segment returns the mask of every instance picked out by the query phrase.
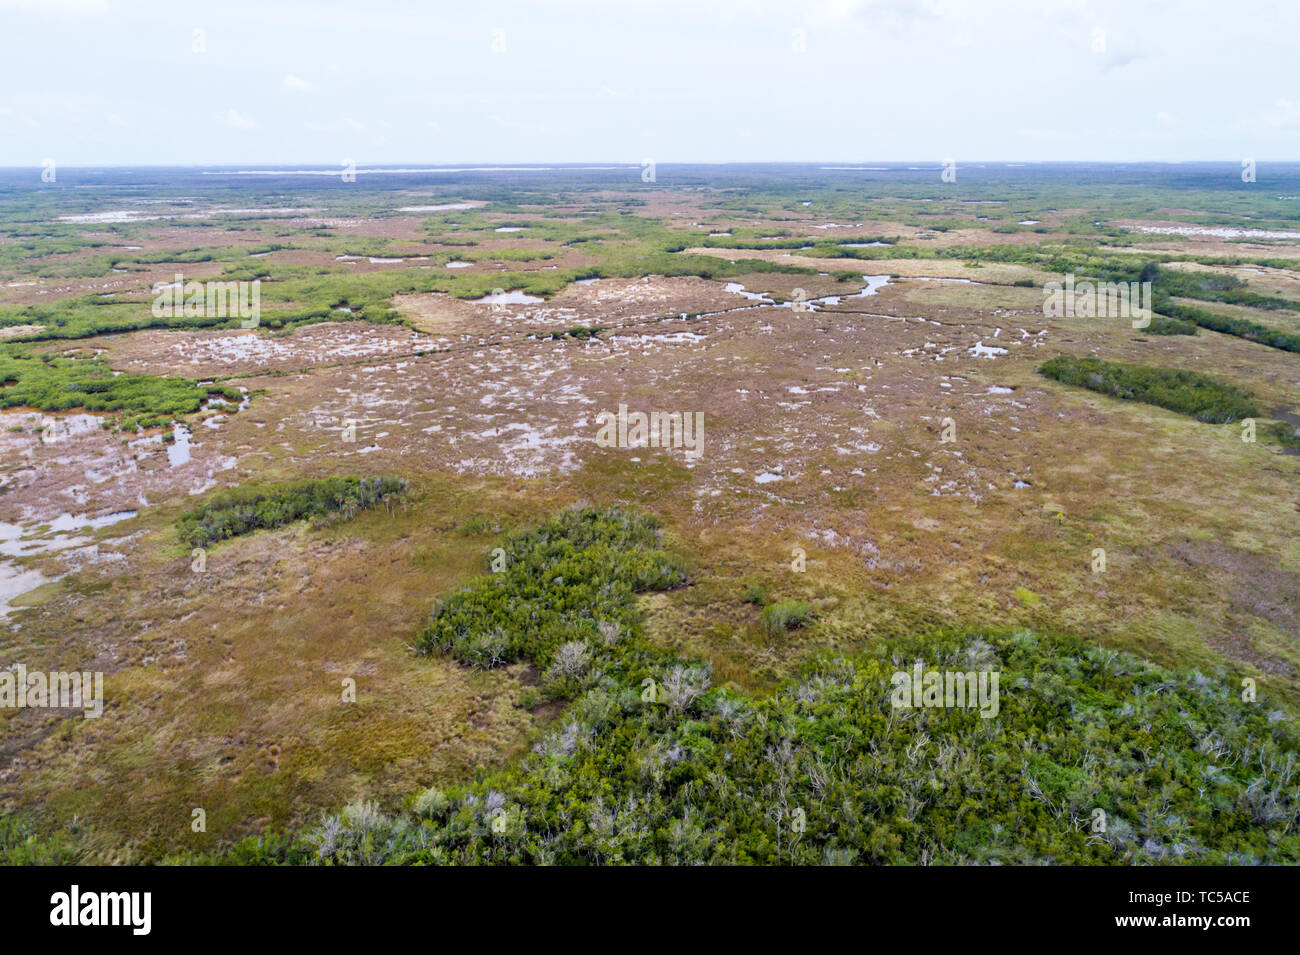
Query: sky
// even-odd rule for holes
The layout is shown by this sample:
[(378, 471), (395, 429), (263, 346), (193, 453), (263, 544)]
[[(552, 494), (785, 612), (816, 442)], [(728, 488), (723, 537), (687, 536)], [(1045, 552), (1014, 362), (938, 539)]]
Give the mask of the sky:
[(173, 165), (622, 162), (929, 161), (1292, 161), (1300, 159), (1300, 4), (1286, 0), (1118, 0), (480, 0), (470, 4), (445, 0), (222, 0), (0, 0), (0, 166)]

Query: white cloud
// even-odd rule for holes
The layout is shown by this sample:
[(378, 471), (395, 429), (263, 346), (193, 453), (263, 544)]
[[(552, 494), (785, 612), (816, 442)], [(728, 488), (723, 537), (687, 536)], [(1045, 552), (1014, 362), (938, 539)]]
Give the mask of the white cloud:
[[(200, 163), (244, 159), (249, 129), (258, 132), (259, 158), (289, 162), (320, 155), (337, 136), (374, 161), (400, 162), (456, 143), (476, 160), (574, 160), (642, 152), (673, 160), (903, 159), (954, 154), (995, 159), (1205, 159), (1242, 154), (1294, 158), (1300, 141), (1300, 93), (1294, 79), (1294, 38), (1300, 30), (1300, 4), (1238, 0), (1227, 17), (1217, 0), (831, 0), (506, 0), (432, 27), (415, 6), (379, 0), (359, 22), (349, 5), (236, 0), (194, 11), (172, 0), (0, 0), (5, 75), (38, 78), (0, 91), (0, 166), (87, 149), (84, 123), (96, 125), (91, 161)], [(162, 145), (137, 135), (147, 116), (188, 110), (241, 134), (217, 138), (171, 137)], [(93, 49), (109, 49), (142, 68), (96, 73)], [(509, 31), (510, 55), (491, 57), (487, 33), (500, 23)], [(206, 28), (209, 55), (197, 59), (190, 48), (193, 28)], [(807, 55), (792, 55), (794, 29), (806, 31)], [(1105, 30), (1103, 50), (1093, 53), (1093, 29)], [(392, 152), (376, 149), (380, 136), (392, 136)], [(767, 131), (741, 141), (735, 129)], [(112, 126), (112, 111), (136, 129)]]
[(21, 13), (61, 17), (99, 16), (111, 13), (107, 0), (0, 0), (0, 11), (11, 11)]
[(19, 123), (30, 129), (40, 128), (40, 124), (25, 113), (17, 111), (7, 106), (0, 106), (0, 117), (4, 117), (9, 121)]
[(497, 113), (493, 113), (488, 116), (489, 122), (502, 129), (517, 132), (534, 134), (546, 131), (546, 126), (531, 122), (524, 122), (504, 117)]
[(1272, 108), (1263, 117), (1265, 125), (1277, 128), (1300, 125), (1300, 104), (1287, 99), (1278, 99)]
[(282, 80), (281, 87), (282, 91), (297, 93), (316, 93), (316, 87), (309, 81), (293, 74), (286, 74)]
[(1295, 132), (1300, 130), (1300, 103), (1284, 98), (1274, 100), (1272, 105), (1256, 109), (1247, 115), (1238, 119), (1236, 126), (1238, 130), (1255, 137), (1262, 136), (1292, 138)]
[(308, 131), (337, 133), (347, 131), (362, 131), (366, 129), (365, 125), (350, 117), (345, 117), (336, 122), (322, 122), (304, 121), (303, 125)]
[(257, 128), (257, 123), (252, 119), (241, 114), (236, 110), (232, 108), (220, 115), (221, 120), (227, 125), (233, 128), (240, 129), (252, 129)]

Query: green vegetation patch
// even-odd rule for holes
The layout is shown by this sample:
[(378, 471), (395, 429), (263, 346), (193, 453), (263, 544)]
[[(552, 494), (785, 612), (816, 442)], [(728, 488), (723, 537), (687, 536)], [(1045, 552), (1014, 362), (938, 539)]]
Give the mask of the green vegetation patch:
[(217, 492), (196, 509), (182, 515), (178, 520), (180, 536), (190, 544), (203, 545), (250, 533), (259, 529), (278, 527), (305, 518), (351, 518), (359, 510), (375, 507), (400, 497), (408, 489), (405, 480), (388, 477), (330, 477), (264, 485), (236, 487)]
[(1198, 326), (1194, 323), (1177, 318), (1170, 317), (1159, 313), (1154, 313), (1148, 325), (1143, 331), (1150, 334), (1167, 336), (1182, 335), (1195, 336), (1198, 332)]
[[(918, 864), (1101, 864), (1291, 862), (1300, 857), (1294, 826), (1300, 807), (1294, 782), (1297, 740), (1260, 705), (1242, 703), (1231, 681), (1163, 670), (1129, 655), (1022, 631), (1007, 635), (950, 635), (900, 641), (862, 659), (831, 661), (771, 700), (751, 700), (708, 686), (705, 671), (664, 677), (678, 682), (674, 694), (648, 703), (642, 689), (613, 678), (602, 681), (566, 713), (520, 766), (472, 785), (425, 790), (406, 814), (390, 816), (363, 802), (329, 818), (285, 854), (287, 861), (470, 864)], [(893, 709), (891, 676), (918, 658), (939, 669), (999, 671), (1000, 711), (991, 720), (965, 708)]]
[(1266, 431), (1279, 445), (1291, 452), (1300, 452), (1300, 429), (1293, 424), (1285, 421), (1275, 421), (1270, 424)]
[(163, 425), (176, 418), (198, 411), (206, 399), (216, 397), (238, 403), (244, 396), (236, 389), (216, 384), (200, 384), (190, 379), (146, 374), (113, 374), (107, 363), (96, 359), (28, 355), (16, 350), (0, 348), (0, 408), (25, 406), (48, 412), (63, 411), (79, 408), (95, 412), (110, 412), (119, 416), (118, 426), (125, 430)]
[(1100, 359), (1061, 355), (1046, 362), (1037, 369), (1040, 374), (1058, 381), (1122, 399), (1139, 401), (1188, 415), (1209, 423), (1225, 423), (1260, 414), (1254, 400), (1246, 391), (1196, 372), (1108, 362)]
[(602, 326), (575, 326), (565, 330), (548, 333), (533, 333), (530, 337), (538, 339), (561, 340), (568, 338), (586, 340), (598, 338), (600, 333), (606, 329)]
[(51, 836), (45, 835), (24, 818), (0, 813), (0, 864), (18, 866), (72, 865), (78, 861), (76, 850), (62, 832)]
[[(450, 597), (421, 636), (421, 647), (462, 651), (480, 634), (510, 629), (505, 652), (551, 655), (551, 670), (564, 669), (581, 693), (519, 763), (466, 784), (414, 793), (406, 811), (391, 814), (357, 801), (301, 837), (273, 835), (244, 840), (223, 856), (188, 856), (173, 861), (312, 864), (728, 864), (959, 863), (1014, 864), (1280, 863), (1300, 861), (1297, 738), (1282, 712), (1243, 699), (1239, 677), (1174, 671), (1073, 638), (1032, 634), (942, 631), (881, 642), (865, 655), (816, 660), (801, 678), (770, 698), (756, 700), (711, 685), (711, 671), (646, 642), (635, 625), (632, 592), (681, 581), (679, 563), (660, 550), (654, 521), (624, 511), (574, 511), (507, 542), (510, 566)], [(897, 678), (920, 661), (926, 670), (998, 675), (996, 706), (895, 706)]]
[(801, 627), (812, 619), (812, 608), (808, 602), (790, 598), (767, 605), (760, 615), (760, 625), (770, 635), (775, 636), (783, 634), (789, 630)]
[(592, 662), (620, 656), (625, 636), (637, 630), (631, 602), (635, 592), (670, 589), (687, 580), (683, 562), (659, 547), (659, 526), (652, 518), (617, 509), (607, 510), (586, 509), (569, 511), (537, 529), (508, 538), (494, 553), (495, 573), (454, 594), (438, 606), (415, 642), (420, 652), (447, 654), (471, 666), (492, 667), (525, 657), (540, 667), (551, 667), (564, 644), (575, 644), (565, 653), (589, 656)]
[[(1172, 320), (1249, 340), (1270, 347), (1291, 352), (1300, 352), (1300, 335), (1268, 327), (1256, 322), (1215, 313), (1205, 309), (1178, 303), (1166, 302), (1155, 306), (1158, 312)], [(1158, 317), (1151, 322), (1153, 326), (1159, 321)]]

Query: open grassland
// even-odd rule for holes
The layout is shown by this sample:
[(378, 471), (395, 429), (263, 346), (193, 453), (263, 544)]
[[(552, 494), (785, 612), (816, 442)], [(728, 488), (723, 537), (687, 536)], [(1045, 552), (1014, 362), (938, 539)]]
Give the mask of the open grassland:
[[(5, 185), (0, 202), (0, 611), (5, 664), (105, 672), (105, 715), (0, 708), (0, 849), (101, 862), (217, 854), (240, 842), (246, 859), (458, 861), (1292, 861), (1296, 849), (1289, 757), (1300, 683), (1300, 455), (1300, 356), (1285, 344), (1300, 331), (1300, 243), (1257, 234), (1295, 231), (1297, 182), (1251, 192), (1191, 171), (976, 175), (953, 191), (928, 174), (858, 178), (799, 170), (682, 171), (645, 185), (632, 170), (606, 174), (466, 175), (344, 187), (291, 180), (116, 185), (97, 197)], [(937, 665), (972, 653), (1003, 668), (1005, 709), (990, 732), (972, 713), (889, 723), (888, 676), (896, 659)], [(1045, 315), (1043, 285), (1065, 277), (1152, 283), (1158, 311), (1193, 326), (1171, 335), (1118, 318)], [(152, 288), (176, 277), (262, 282), (262, 323), (154, 318)], [(704, 413), (703, 450), (598, 447), (597, 415), (618, 409)], [(575, 506), (651, 515), (596, 555), (563, 553)], [(640, 665), (658, 680), (680, 665), (685, 706), (641, 709)], [(388, 477), (406, 482), (400, 496), (355, 502), (308, 490)], [(877, 743), (880, 792), (861, 783), (872, 763), (827, 728), (844, 726)], [(541, 842), (567, 818), (554, 793), (581, 789), (584, 828)], [(1098, 806), (1125, 823), (1112, 840), (1088, 841), (1087, 816)], [(203, 514), (242, 531), (195, 538)], [(1243, 678), (1257, 681), (1261, 703), (1240, 702)], [(793, 809), (805, 809), (806, 836), (790, 839)], [(812, 782), (847, 759), (853, 772)], [(628, 797), (645, 807), (619, 822)], [(930, 782), (962, 779), (944, 796)]]

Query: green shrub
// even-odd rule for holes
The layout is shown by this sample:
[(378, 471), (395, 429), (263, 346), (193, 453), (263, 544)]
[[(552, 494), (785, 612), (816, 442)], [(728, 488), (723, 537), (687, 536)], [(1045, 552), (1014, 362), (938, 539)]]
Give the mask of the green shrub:
[(1160, 314), (1154, 314), (1144, 331), (1150, 334), (1167, 336), (1180, 335), (1196, 335), (1198, 330), (1196, 325), (1190, 322)]
[(238, 403), (243, 397), (237, 389), (215, 384), (201, 385), (189, 379), (130, 373), (115, 374), (103, 360), (45, 355), (32, 357), (13, 346), (0, 347), (0, 408), (25, 406), (49, 412), (80, 409), (117, 415), (119, 427), (125, 430), (165, 425), (174, 419), (198, 411), (208, 398), (219, 398)]
[(258, 529), (278, 527), (307, 517), (327, 518), (337, 516), (350, 517), (358, 511), (391, 501), (404, 493), (408, 485), (403, 480), (389, 477), (332, 477), (264, 485), (242, 486), (217, 492), (196, 509), (182, 515), (177, 522), (181, 538), (194, 545), (204, 545), (252, 532)]
[(1224, 423), (1261, 414), (1253, 398), (1243, 390), (1196, 372), (1107, 362), (1099, 359), (1060, 354), (1037, 368), (1040, 374), (1058, 381), (1122, 399), (1140, 401), (1192, 416), (1203, 422)]
[(580, 340), (599, 338), (599, 333), (605, 330), (603, 326), (575, 326), (563, 331), (557, 331), (549, 333), (533, 333), (530, 337), (537, 339), (562, 340), (566, 338), (574, 338)]
[(621, 643), (611, 645), (602, 633), (601, 622), (634, 630), (630, 596), (636, 592), (669, 589), (685, 582), (686, 573), (679, 559), (659, 548), (659, 527), (654, 519), (619, 509), (588, 509), (568, 511), (535, 530), (514, 535), (503, 542), (505, 570), (479, 580), (440, 603), (416, 640), (421, 652), (448, 654), (466, 664), (487, 668), (525, 658), (544, 669), (553, 665), (555, 651), (563, 645), (585, 640), (597, 659), (610, 655)]
[(1275, 421), (1270, 424), (1266, 433), (1279, 443), (1282, 447), (1291, 450), (1300, 450), (1300, 429), (1294, 425), (1283, 421)]
[(782, 634), (789, 630), (801, 627), (812, 618), (811, 605), (805, 601), (789, 598), (767, 605), (760, 615), (760, 624), (767, 633), (774, 636)]
[(415, 799), (412, 807), (415, 814), (421, 818), (436, 819), (442, 817), (452, 803), (443, 791), (435, 787), (431, 787), (422, 791)]
[(1040, 595), (1022, 586), (1016, 589), (1014, 593), (1015, 599), (1024, 607), (1031, 608), (1039, 606), (1043, 600)]
[(64, 833), (46, 834), (38, 831), (25, 820), (5, 813), (0, 813), (0, 865), (28, 866), (70, 865), (79, 862), (78, 854)]
[[(1275, 329), (1244, 319), (1218, 314), (1205, 309), (1172, 302), (1161, 302), (1155, 309), (1160, 315), (1167, 316), (1170, 321), (1177, 321), (1238, 337), (1277, 349), (1292, 352), (1300, 352), (1300, 335)], [(1153, 326), (1159, 321), (1158, 317), (1151, 322)]]
[[(346, 864), (1116, 864), (1191, 863), (1195, 864), (1300, 863), (1300, 789), (1294, 784), (1300, 744), (1282, 711), (1240, 699), (1241, 674), (1172, 671), (1080, 639), (1028, 632), (938, 631), (881, 641), (859, 656), (823, 658), (775, 695), (752, 699), (711, 685), (711, 671), (650, 643), (635, 626), (613, 645), (587, 643), (591, 653), (570, 651), (570, 669), (593, 670), (586, 688), (521, 760), (465, 784), (418, 794), (408, 812), (388, 816), (369, 803), (354, 803), (298, 838), (256, 837), (216, 856), (180, 857), (172, 861)], [(576, 561), (600, 553), (608, 559), (579, 575), (593, 586), (580, 596), (601, 602), (600, 618), (634, 621), (633, 588), (681, 578), (653, 567), (663, 559), (653, 521), (624, 511), (574, 511), (510, 540), (509, 553), (528, 573), (493, 575), (521, 605), (522, 644), (550, 631), (549, 609), (569, 601)], [(918, 661), (929, 670), (998, 674), (997, 712), (973, 706), (897, 707), (895, 685)], [(468, 624), (485, 611), (469, 634), (500, 623), (476, 583), (448, 597), (438, 619)], [(1107, 825), (1092, 830), (1100, 811)]]
[[(461, 786), (419, 796), (410, 813), (390, 816), (356, 803), (291, 843), (247, 841), (230, 851), (231, 860), (331, 864), (919, 864), (923, 863), (1016, 865), (1289, 864), (1300, 862), (1300, 792), (1294, 784), (1300, 742), (1279, 711), (1240, 699), (1240, 675), (1174, 671), (1076, 639), (1034, 633), (942, 632), (891, 640), (858, 657), (827, 659), (774, 696), (754, 700), (708, 685), (707, 669), (678, 664), (661, 671), (659, 697), (649, 702), (634, 670), (612, 672), (571, 705), (519, 763)], [(998, 673), (998, 713), (985, 719), (976, 707), (895, 708), (893, 680), (919, 659), (927, 669)]]

